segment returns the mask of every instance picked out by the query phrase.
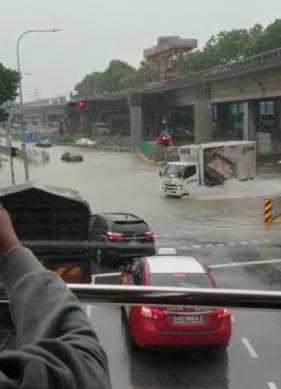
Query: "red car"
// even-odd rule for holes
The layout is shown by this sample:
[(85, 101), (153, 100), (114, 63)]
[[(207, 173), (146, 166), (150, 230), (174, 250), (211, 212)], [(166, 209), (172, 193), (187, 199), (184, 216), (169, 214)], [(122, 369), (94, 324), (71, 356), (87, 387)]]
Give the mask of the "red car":
[[(210, 346), (215, 349), (223, 350), (228, 346), (231, 335), (231, 312), (225, 308), (195, 307), (191, 306), (179, 307), (136, 307), (123, 307), (123, 315), (131, 345), (143, 348), (157, 346)], [(136, 260), (121, 272), (121, 283), (125, 285), (184, 287), (208, 288), (217, 287), (215, 281), (207, 268), (194, 258), (182, 256), (153, 256)]]

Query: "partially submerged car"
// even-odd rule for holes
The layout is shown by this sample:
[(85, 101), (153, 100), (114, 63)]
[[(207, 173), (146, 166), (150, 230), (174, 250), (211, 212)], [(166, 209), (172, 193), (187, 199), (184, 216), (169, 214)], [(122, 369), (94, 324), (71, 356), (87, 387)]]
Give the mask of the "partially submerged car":
[(83, 162), (83, 156), (81, 154), (70, 152), (66, 152), (62, 155), (61, 159), (62, 161), (69, 162)]

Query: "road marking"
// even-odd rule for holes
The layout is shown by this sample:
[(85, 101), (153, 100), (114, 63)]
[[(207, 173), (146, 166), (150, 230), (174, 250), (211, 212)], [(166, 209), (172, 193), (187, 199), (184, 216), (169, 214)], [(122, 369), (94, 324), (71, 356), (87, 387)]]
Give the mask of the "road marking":
[(235, 246), (237, 244), (232, 242), (228, 244), (231, 246)]
[(265, 239), (264, 242), (271, 242), (271, 240), (269, 239)]
[(183, 250), (187, 250), (189, 248), (185, 246), (184, 246), (179, 249)]
[(220, 247), (224, 247), (226, 245), (224, 243), (220, 243), (216, 246)]
[(214, 244), (206, 244), (205, 247), (210, 248), (210, 247), (214, 247)]
[(196, 249), (201, 248), (201, 245), (196, 245), (192, 246), (192, 248)]
[(244, 241), (239, 243), (242, 245), (247, 245), (249, 243)]
[(229, 263), (212, 265), (208, 266), (212, 269), (226, 268), (231, 267), (249, 266), (264, 265), (269, 264), (280, 263), (281, 261), (281, 259), (270, 259), (268, 260), (253, 261), (237, 262)]
[(254, 358), (258, 358), (258, 356), (255, 350), (247, 338), (241, 338), (242, 341), (245, 346), (249, 352), (253, 359)]
[(260, 244), (260, 241), (254, 240), (256, 241), (253, 241), (254, 244)]
[(269, 382), (268, 385), (269, 388), (272, 389), (278, 389), (276, 384), (273, 382)]
[(91, 304), (87, 304), (86, 307), (86, 313), (89, 318), (91, 318), (92, 310), (92, 305)]
[(175, 233), (175, 236), (180, 236), (182, 234), (178, 233)]

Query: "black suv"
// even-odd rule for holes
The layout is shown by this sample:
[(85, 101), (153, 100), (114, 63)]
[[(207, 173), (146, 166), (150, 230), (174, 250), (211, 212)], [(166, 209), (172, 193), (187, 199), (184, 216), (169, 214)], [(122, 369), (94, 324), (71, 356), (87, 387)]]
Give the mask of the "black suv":
[(117, 264), (119, 264), (118, 260), (132, 258), (147, 255), (147, 256), (155, 254), (155, 244), (154, 240), (155, 234), (150, 229), (147, 223), (142, 219), (130, 213), (104, 213), (97, 215), (93, 215), (91, 230), (91, 239), (96, 241), (99, 244), (96, 250), (96, 257), (98, 265), (107, 261), (117, 260)]

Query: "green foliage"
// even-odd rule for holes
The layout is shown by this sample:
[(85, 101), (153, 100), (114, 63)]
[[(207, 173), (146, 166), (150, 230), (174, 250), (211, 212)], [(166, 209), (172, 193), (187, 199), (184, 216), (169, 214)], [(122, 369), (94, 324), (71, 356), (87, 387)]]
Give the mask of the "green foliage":
[(104, 72), (94, 72), (91, 74), (85, 76), (82, 81), (75, 86), (76, 97), (85, 97), (106, 92), (115, 91), (122, 89), (126, 89), (141, 86), (148, 81), (152, 81), (155, 77), (155, 73), (152, 67), (152, 65), (145, 61), (141, 61), (140, 67), (136, 69), (125, 62), (117, 60), (112, 60), (107, 68)]
[(221, 31), (216, 35), (211, 37), (206, 44), (203, 50), (198, 50), (185, 56), (185, 69), (188, 71), (195, 72), (216, 66), (231, 63), (250, 56), (266, 51), (279, 48), (281, 47), (281, 20), (277, 19), (274, 23), (270, 24), (265, 30), (259, 23), (249, 29), (234, 29), (230, 31)]
[[(7, 102), (13, 101), (16, 98), (19, 80), (19, 76), (17, 72), (13, 70), (6, 68), (0, 63), (0, 106)], [(8, 116), (4, 109), (0, 107), (0, 122), (6, 121)]]

